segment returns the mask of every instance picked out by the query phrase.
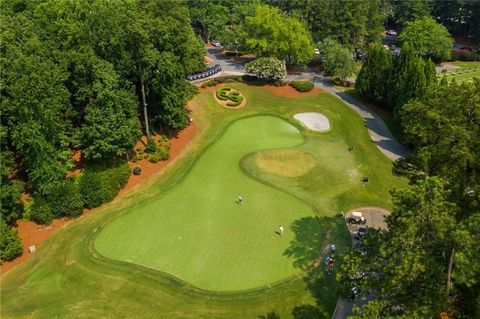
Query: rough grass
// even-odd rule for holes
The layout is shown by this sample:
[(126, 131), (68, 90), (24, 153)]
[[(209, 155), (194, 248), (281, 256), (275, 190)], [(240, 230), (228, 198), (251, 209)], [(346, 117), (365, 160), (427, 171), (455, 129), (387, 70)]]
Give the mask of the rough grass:
[[(326, 318), (330, 318), (336, 303), (338, 292), (335, 276), (327, 276), (314, 261), (329, 243), (337, 243), (338, 267), (351, 242), (344, 221), (337, 213), (359, 206), (372, 205), (391, 208), (389, 189), (395, 186), (405, 186), (406, 182), (391, 175), (391, 162), (379, 151), (371, 140), (361, 118), (339, 100), (325, 93), (293, 99), (286, 99), (244, 84), (232, 84), (249, 99), (249, 105), (237, 113), (219, 107), (209, 91), (195, 97), (195, 118), (200, 134), (187, 153), (159, 177), (124, 194), (106, 206), (58, 231), (40, 247), (38, 253), (28, 261), (4, 274), (1, 279), (1, 318), (50, 318), (61, 317), (84, 318), (258, 318), (276, 315), (283, 318)], [(289, 203), (295, 197), (310, 207), (311, 213), (290, 214), (289, 241), (283, 253), (296, 269), (296, 274), (276, 284), (251, 290), (225, 293), (207, 291), (199, 289), (164, 272), (127, 262), (110, 259), (99, 254), (94, 247), (95, 240), (102, 230), (128, 216), (147, 210), (145, 206), (172, 192), (194, 173), (203, 156), (207, 156), (209, 147), (223, 141), (228, 135), (228, 128), (236, 119), (254, 115), (273, 115), (288, 121), (302, 132), (304, 142), (296, 146), (291, 144), (287, 147), (311, 154), (319, 164), (303, 177), (289, 178), (265, 173), (241, 161), (237, 163), (244, 174), (259, 183), (270, 186), (267, 191), (284, 196)], [(303, 129), (291, 118), (295, 113), (316, 110), (327, 116), (333, 126), (330, 132), (319, 134)], [(173, 234), (172, 226), (182, 231), (182, 225), (171, 224), (175, 217), (171, 217), (163, 223), (163, 219), (152, 220), (150, 227)], [(188, 255), (196, 257), (193, 248), (179, 248), (176, 253), (188, 260)], [(196, 218), (194, 204), (187, 211), (192, 219)], [(358, 180), (363, 176), (369, 176), (369, 181), (365, 186)], [(231, 214), (237, 218), (242, 218), (241, 214), (223, 211), (216, 214)], [(249, 251), (231, 251), (238, 258)], [(180, 205), (187, 205), (190, 198), (182, 198)], [(350, 145), (356, 146), (352, 153), (347, 150)], [(221, 156), (228, 154), (232, 150), (225, 149)], [(204, 172), (205, 180), (213, 172)], [(215, 241), (212, 247), (219, 247)], [(198, 188), (199, 195), (204, 189)], [(256, 127), (248, 127), (252, 132)], [(265, 238), (263, 233), (257, 238)]]

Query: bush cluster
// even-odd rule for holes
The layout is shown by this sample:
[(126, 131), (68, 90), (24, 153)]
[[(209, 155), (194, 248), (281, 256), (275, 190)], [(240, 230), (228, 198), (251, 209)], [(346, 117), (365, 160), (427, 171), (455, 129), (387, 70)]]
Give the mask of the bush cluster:
[(219, 83), (215, 80), (213, 79), (211, 80), (210, 80), (202, 84), (201, 87), (204, 88), (214, 86), (215, 86)]
[(30, 208), (30, 219), (39, 224), (50, 224), (52, 221), (54, 217), (51, 206), (50, 205), (44, 198), (40, 197), (33, 197), (32, 202), (33, 200), (33, 202)]
[(110, 167), (105, 167), (102, 165), (91, 165), (86, 167), (80, 179), (79, 185), (81, 194), (86, 208), (92, 208), (97, 207), (112, 200), (125, 185), (129, 179), (130, 173), (130, 168), (128, 162), (120, 162), (122, 163), (117, 163)]
[(311, 81), (307, 81), (295, 80), (297, 81), (292, 81), (291, 80), (290, 85), (294, 88), (299, 92), (307, 92), (311, 91), (314, 87), (314, 85)]
[(156, 145), (156, 152), (150, 155), (149, 157), (149, 161), (153, 163), (158, 163), (156, 162), (166, 160), (169, 158), (170, 150), (171, 146), (166, 136), (161, 136), (160, 139)]
[(464, 50), (451, 50), (451, 60), (454, 61), (458, 60), (459, 61), (480, 61), (480, 54), (476, 54), (476, 53)]
[(79, 187), (75, 180), (69, 179), (61, 183), (51, 194), (47, 195), (46, 199), (51, 208), (52, 213), (54, 217), (58, 217), (67, 216), (72, 217), (80, 215), (83, 209), (84, 205), (83, 199), (80, 193)]
[(12, 228), (7, 224), (3, 218), (0, 218), (0, 261), (11, 260), (22, 253), (22, 247), (20, 239), (16, 230)]
[(146, 147), (145, 148), (145, 152), (150, 153), (155, 153), (157, 150), (157, 146), (155, 142), (152, 138), (149, 138), (147, 141)]

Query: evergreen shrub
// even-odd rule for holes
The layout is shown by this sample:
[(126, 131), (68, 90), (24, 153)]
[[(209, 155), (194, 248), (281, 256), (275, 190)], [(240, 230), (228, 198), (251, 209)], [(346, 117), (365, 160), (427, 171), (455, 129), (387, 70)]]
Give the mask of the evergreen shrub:
[(314, 87), (314, 85), (312, 82), (308, 81), (303, 81), (297, 80), (299, 81), (293, 81), (289, 84), (299, 92), (307, 92), (311, 91)]

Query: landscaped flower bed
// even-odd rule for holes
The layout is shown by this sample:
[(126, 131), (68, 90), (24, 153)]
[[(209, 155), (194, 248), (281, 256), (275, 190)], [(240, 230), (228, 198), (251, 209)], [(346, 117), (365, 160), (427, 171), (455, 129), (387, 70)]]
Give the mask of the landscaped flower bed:
[(229, 87), (221, 87), (215, 93), (217, 98), (221, 101), (226, 101), (226, 102), (225, 106), (230, 107), (236, 107), (240, 105), (243, 102), (244, 98), (239, 91), (237, 91)]

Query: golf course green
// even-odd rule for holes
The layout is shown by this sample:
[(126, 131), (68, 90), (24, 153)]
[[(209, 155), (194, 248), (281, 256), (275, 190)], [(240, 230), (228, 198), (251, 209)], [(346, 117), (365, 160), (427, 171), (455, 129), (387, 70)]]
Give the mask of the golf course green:
[[(331, 318), (340, 292), (334, 275), (351, 245), (351, 239), (341, 213), (360, 206), (378, 206), (391, 209), (390, 189), (407, 185), (405, 180), (392, 175), (392, 162), (382, 154), (371, 140), (364, 122), (354, 111), (335, 97), (323, 92), (292, 98), (274, 94), (262, 88), (239, 83), (228, 83), (248, 99), (248, 104), (240, 110), (226, 109), (216, 102), (210, 89), (202, 90), (190, 103), (197, 134), (181, 154), (160, 173), (142, 184), (123, 193), (110, 203), (92, 211), (57, 231), (39, 247), (35, 256), (1, 276), (1, 318), (243, 318)], [(328, 118), (331, 128), (325, 132), (313, 132), (294, 119), (294, 115), (303, 112), (319, 112)], [(319, 261), (326, 254), (330, 243), (337, 246), (333, 274), (329, 276)], [(280, 224), (286, 229), (284, 237), (276, 234)], [(237, 203), (238, 196), (243, 196), (242, 204)], [(368, 183), (361, 181), (368, 176)]]
[[(212, 290), (240, 290), (254, 288), (281, 280), (297, 272), (288, 257), (283, 254), (293, 237), (289, 227), (295, 220), (314, 214), (307, 205), (295, 197), (249, 177), (241, 169), (239, 164), (244, 155), (264, 149), (293, 147), (303, 142), (303, 137), (295, 127), (278, 118), (269, 116), (257, 116), (236, 121), (230, 126), (222, 137), (204, 153), (184, 179), (173, 188), (135, 210), (115, 220), (100, 233), (95, 244), (97, 251), (107, 257), (136, 263), (170, 273), (200, 288)], [(284, 236), (277, 235), (278, 225), (283, 225), (287, 231)], [(238, 195), (242, 197), (242, 203), (237, 202)]]

